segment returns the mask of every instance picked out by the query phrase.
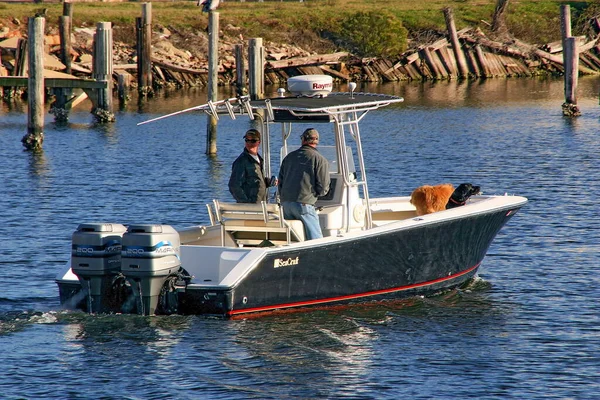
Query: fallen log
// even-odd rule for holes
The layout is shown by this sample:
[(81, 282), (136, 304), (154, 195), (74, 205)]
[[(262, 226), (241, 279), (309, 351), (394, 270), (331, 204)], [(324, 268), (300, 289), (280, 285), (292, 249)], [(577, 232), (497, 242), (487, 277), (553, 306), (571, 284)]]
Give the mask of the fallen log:
[(317, 55), (305, 57), (299, 57), (281, 60), (278, 61), (274, 60), (267, 60), (265, 67), (267, 69), (277, 69), (291, 67), (295, 67), (319, 64), (325, 64), (331, 62), (336, 62), (343, 58), (348, 56), (350, 54), (347, 52), (336, 52), (338, 53), (329, 54)]
[(323, 71), (338, 78), (348, 81), (352, 80), (351, 79), (351, 77), (345, 74), (339, 72), (333, 69), (326, 66), (322, 66), (322, 65), (318, 67)]
[(585, 44), (584, 44), (579, 47), (579, 52), (581, 53), (586, 52), (590, 50), (595, 47), (598, 41), (598, 38), (597, 38), (593, 40)]
[[(481, 37), (476, 38), (471, 36), (461, 36), (460, 38), (469, 43), (478, 44), (489, 48), (497, 51), (502, 54), (513, 57), (525, 58), (529, 58), (531, 55), (531, 53), (512, 47), (506, 44), (497, 42)], [(558, 57), (555, 57), (547, 53), (551, 57), (558, 59)]]
[[(514, 39), (514, 44), (516, 47), (506, 44), (493, 41), (485, 38), (479, 37), (475, 38), (467, 36), (462, 37), (465, 41), (481, 45), (497, 51), (500, 53), (513, 57), (518, 57), (527, 59), (534, 55), (540, 58), (562, 66), (563, 66), (563, 61), (562, 56), (553, 55), (536, 47), (523, 42), (517, 39)], [(597, 74), (598, 72), (580, 65), (579, 69), (582, 73), (591, 74)]]
[(117, 64), (113, 66), (113, 69), (116, 70), (122, 70), (133, 69), (137, 69), (137, 64), (131, 63), (133, 64)]
[[(550, 61), (560, 65), (564, 68), (564, 64), (562, 56), (555, 56), (537, 48), (515, 39), (515, 44), (525, 47), (529, 47), (532, 53), (541, 58), (546, 59)], [(581, 73), (588, 74), (599, 74), (599, 72), (589, 68), (585, 67), (580, 64), (578, 69)], [(581, 49), (577, 50), (581, 52)]]
[(529, 50), (530, 53), (535, 55), (541, 58), (563, 65), (563, 59), (562, 55), (558, 56), (551, 54), (536, 47), (528, 44), (517, 39), (514, 39), (514, 43), (519, 47)]
[[(560, 53), (563, 51), (563, 45), (562, 40), (558, 41), (557, 41), (543, 45), (541, 49), (551, 54)], [(576, 39), (577, 39), (579, 44), (580, 44), (585, 42), (585, 36), (577, 36)]]
[[(169, 70), (180, 73), (185, 73), (199, 75), (208, 73), (208, 70), (199, 70), (187, 68), (166, 63), (155, 58), (151, 58), (151, 62), (160, 67)], [(220, 67), (218, 72), (223, 72)]]
[(91, 75), (92, 72), (91, 69), (84, 67), (78, 64), (73, 63), (71, 66), (72, 73), (73, 72), (78, 72), (87, 74)]

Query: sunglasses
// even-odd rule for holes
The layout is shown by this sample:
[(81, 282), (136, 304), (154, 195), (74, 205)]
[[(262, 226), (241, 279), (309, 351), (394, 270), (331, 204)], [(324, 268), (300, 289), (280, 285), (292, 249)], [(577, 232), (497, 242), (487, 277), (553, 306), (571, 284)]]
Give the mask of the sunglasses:
[(245, 139), (245, 142), (250, 143), (255, 143), (261, 141), (258, 139)]

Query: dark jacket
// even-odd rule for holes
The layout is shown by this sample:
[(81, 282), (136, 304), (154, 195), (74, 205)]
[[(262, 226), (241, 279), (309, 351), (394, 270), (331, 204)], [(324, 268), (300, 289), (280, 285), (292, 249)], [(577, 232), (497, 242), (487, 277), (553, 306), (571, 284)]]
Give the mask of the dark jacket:
[(264, 177), (263, 168), (263, 161), (262, 156), (258, 155), (260, 162), (256, 161), (244, 147), (244, 150), (234, 162), (232, 166), (232, 171), (229, 182), (229, 191), (238, 203), (256, 203), (267, 200), (267, 191), (268, 183)]
[(279, 175), (279, 187), (280, 201), (284, 202), (288, 201), (314, 205), (319, 197), (327, 194), (330, 185), (330, 181), (328, 160), (323, 156), (314, 148), (308, 145), (303, 145), (302, 147), (288, 154), (284, 159), (281, 165)]

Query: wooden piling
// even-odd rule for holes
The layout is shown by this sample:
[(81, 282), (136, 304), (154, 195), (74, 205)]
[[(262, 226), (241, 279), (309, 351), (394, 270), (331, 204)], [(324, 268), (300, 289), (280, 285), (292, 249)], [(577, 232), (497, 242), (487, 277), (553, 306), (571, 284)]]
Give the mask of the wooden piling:
[[(6, 71), (2, 63), (2, 59), (1, 50), (0, 53), (0, 76), (4, 76)], [(0, 98), (3, 98), (4, 96), (4, 87), (0, 86)]]
[[(69, 16), (64, 15), (59, 17), (60, 58), (62, 63), (65, 65), (65, 73), (71, 74), (71, 20)], [(68, 121), (68, 111), (71, 107), (71, 103), (72, 91), (70, 88), (54, 88), (52, 89), (55, 99), (49, 112), (55, 116), (55, 122), (64, 122)]]
[(466, 59), (459, 40), (458, 37), (454, 20), (452, 8), (447, 7), (443, 10), (449, 35), (458, 70), (458, 78), (468, 78), (468, 69)]
[(437, 64), (442, 77), (442, 79), (451, 79), (451, 68), (448, 64), (444, 58), (447, 53), (443, 52), (444, 48), (440, 48), (432, 52), (434, 57), (437, 61)]
[(437, 80), (443, 78), (439, 66), (437, 62), (433, 57), (431, 50), (427, 47), (424, 47), (419, 53), (425, 62), (431, 74), (430, 78)]
[(64, 1), (63, 4), (63, 11), (62, 15), (65, 16), (69, 17), (70, 21), (74, 20), (73, 19), (73, 3), (69, 1)]
[(249, 60), (249, 82), (250, 96), (252, 100), (261, 99), (264, 95), (264, 50), (262, 38), (254, 38), (249, 40), (248, 56)]
[(117, 81), (118, 87), (117, 91), (120, 105), (123, 106), (126, 104), (129, 99), (129, 90), (131, 85), (132, 75), (125, 71), (118, 71), (117, 74)]
[(60, 48), (60, 57), (61, 61), (66, 67), (64, 72), (71, 75), (71, 53), (72, 49), (71, 38), (71, 21), (70, 17), (66, 16), (59, 16), (59, 26)]
[(565, 39), (572, 36), (571, 31), (571, 18), (570, 7), (567, 3), (560, 6), (561, 16), (561, 29), (563, 44), (563, 49), (564, 47)]
[[(27, 62), (27, 40), (20, 38), (17, 41), (14, 58), (14, 66), (10, 76), (24, 76), (25, 72), (25, 66)], [(22, 93), (23, 89), (19, 87), (9, 87), (4, 91), (4, 95), (6, 98), (10, 98), (18, 96)]]
[(481, 75), (480, 71), (476, 57), (471, 49), (467, 49), (465, 53), (466, 57), (471, 68), (472, 72), (475, 77), (480, 77)]
[(28, 63), (27, 59), (28, 55), (28, 43), (26, 39), (20, 38), (17, 45), (15, 56), (15, 66), (13, 75), (18, 76), (25, 76), (25, 67)]
[(446, 75), (448, 79), (452, 79), (454, 77), (458, 77), (461, 75), (458, 71), (455, 58), (451, 52), (444, 46), (437, 51), (440, 61), (442, 65), (446, 71)]
[(112, 97), (113, 81), (112, 77), (113, 71), (113, 46), (112, 27), (110, 22), (99, 22), (96, 26), (96, 32), (94, 36), (94, 41), (93, 70), (92, 77), (98, 81), (106, 82), (106, 87), (96, 90), (97, 99), (92, 99), (92, 101), (96, 100), (94, 109), (92, 112), (99, 122), (113, 122), (115, 119), (113, 112), (113, 104)]
[(416, 64), (415, 66), (416, 62), (411, 62), (413, 63), (409, 63), (404, 66), (410, 78), (414, 80), (422, 80), (423, 78), (417, 65)]
[(563, 49), (562, 55), (563, 57), (563, 67), (565, 70), (564, 78), (565, 80), (565, 92), (566, 90), (567, 80), (567, 76), (566, 69), (569, 62), (568, 56), (565, 47), (566, 40), (571, 37), (571, 20), (570, 7), (567, 3), (560, 6), (560, 15), (561, 33), (561, 37)]
[(481, 76), (481, 77), (488, 78), (492, 77), (485, 55), (480, 45), (476, 45), (475, 48), (475, 55), (480, 67), (480, 71), (482, 71)]
[(572, 37), (567, 37), (564, 42), (564, 48), (565, 58), (567, 61), (565, 64), (565, 103), (562, 104), (563, 116), (579, 116), (581, 114), (577, 105), (577, 100), (576, 95), (578, 80), (579, 59), (578, 55), (577, 42), (576, 38)]
[(236, 78), (236, 90), (238, 97), (247, 93), (246, 84), (246, 71), (244, 57), (244, 48), (243, 44), (235, 44)]
[(42, 16), (28, 19), (28, 36), (29, 46), (28, 69), (28, 132), (22, 139), (23, 144), (27, 150), (37, 151), (41, 150), (44, 138), (43, 130), (44, 116), (44, 79), (43, 75), (44, 65), (43, 61), (44, 51), (44, 34), (45, 20)]
[(137, 60), (138, 76), (138, 91), (141, 96), (145, 96), (153, 94), (151, 51), (152, 25), (152, 10), (151, 3), (142, 3), (142, 18), (136, 18), (137, 48), (137, 52), (138, 56)]
[(72, 92), (71, 88), (56, 87), (51, 89), (55, 99), (50, 108), (49, 113), (54, 115), (56, 123), (64, 123), (68, 121), (69, 111), (67, 111), (71, 108), (72, 102), (70, 101), (72, 98)]
[(576, 93), (577, 89), (579, 68), (579, 57), (577, 45), (577, 39), (571, 36), (571, 19), (570, 6), (566, 4), (560, 6), (561, 16), (561, 29), (563, 48), (564, 81), (565, 101), (562, 106), (563, 115), (571, 117), (581, 115), (580, 111), (577, 105)]
[[(218, 49), (219, 17), (219, 13), (214, 11), (209, 11), (208, 32), (209, 39), (208, 48), (208, 100), (217, 102), (218, 74), (218, 67), (219, 63), (218, 56)], [(211, 115), (207, 119), (207, 130), (206, 153), (208, 155), (215, 155), (217, 152), (217, 121), (215, 117)]]
[[(65, 73), (72, 74), (71, 56), (72, 48), (71, 35), (72, 31), (73, 9), (73, 3), (68, 1), (63, 1), (63, 13), (59, 18), (60, 57), (61, 62), (65, 65)], [(68, 122), (68, 113), (74, 103), (73, 92), (71, 88), (53, 88), (53, 92), (55, 96), (55, 101), (50, 111), (55, 117), (56, 122)]]

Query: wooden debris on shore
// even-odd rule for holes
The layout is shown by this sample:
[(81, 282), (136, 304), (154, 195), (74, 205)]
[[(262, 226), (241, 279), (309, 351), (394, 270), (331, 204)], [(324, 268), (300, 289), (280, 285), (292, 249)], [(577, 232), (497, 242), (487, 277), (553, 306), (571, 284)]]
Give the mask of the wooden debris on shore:
[[(446, 80), (459, 78), (460, 74), (454, 51), (447, 38), (442, 38), (434, 42), (406, 52), (393, 65), (389, 59), (369, 58), (357, 59), (347, 55), (325, 60), (325, 56), (315, 56), (303, 59), (304, 63), (300, 64), (299, 60), (290, 59), (267, 63), (266, 69), (267, 81), (272, 84), (284, 82), (290, 76), (321, 73), (329, 74), (339, 81), (351, 81), (386, 82), (408, 80)], [(550, 44), (539, 48), (514, 39), (509, 42), (500, 42), (489, 39), (480, 30), (467, 28), (457, 32), (461, 46), (460, 51), (464, 54), (469, 78), (485, 78), (522, 77), (548, 74), (561, 76), (564, 72), (563, 59), (557, 44)], [(581, 36), (579, 50), (580, 66), (578, 71), (582, 74), (600, 74), (600, 41), (596, 38), (587, 42)]]
[[(292, 76), (311, 74), (329, 74), (338, 82), (357, 81), (377, 82), (443, 80), (462, 78), (493, 78), (564, 74), (562, 51), (562, 42), (549, 43), (542, 46), (531, 45), (513, 38), (500, 41), (489, 38), (479, 29), (467, 28), (452, 32), (453, 25), (448, 24), (449, 33), (432, 42), (410, 49), (395, 60), (378, 58), (360, 58), (346, 52), (339, 52), (331, 54), (300, 54), (290, 47), (265, 47), (265, 84), (279, 85)], [(165, 40), (159, 40), (153, 45), (152, 64), (153, 84), (157, 87), (169, 87), (206, 86), (208, 79), (207, 61), (199, 60), (188, 52), (176, 48)], [(579, 74), (600, 74), (600, 44), (599, 37), (592, 38), (578, 37), (579, 65)], [(138, 74), (135, 53), (125, 45), (115, 43), (114, 82), (125, 79), (134, 87), (136, 80), (130, 76)], [(2, 54), (0, 74), (17, 75), (20, 67), (18, 42), (16, 38), (0, 44)], [(219, 85), (236, 85), (236, 58), (227, 50), (234, 45), (226, 45), (219, 64)], [(91, 74), (91, 53), (83, 46), (73, 47), (72, 75), (88, 78)], [(57, 40), (54, 36), (46, 36), (46, 49), (50, 54), (58, 52)], [(93, 35), (92, 29), (76, 29), (78, 34)], [(461, 72), (461, 62), (465, 63), (466, 74)], [(595, 27), (595, 34), (600, 33), (600, 22)], [(461, 47), (457, 49), (451, 43), (457, 43)]]

